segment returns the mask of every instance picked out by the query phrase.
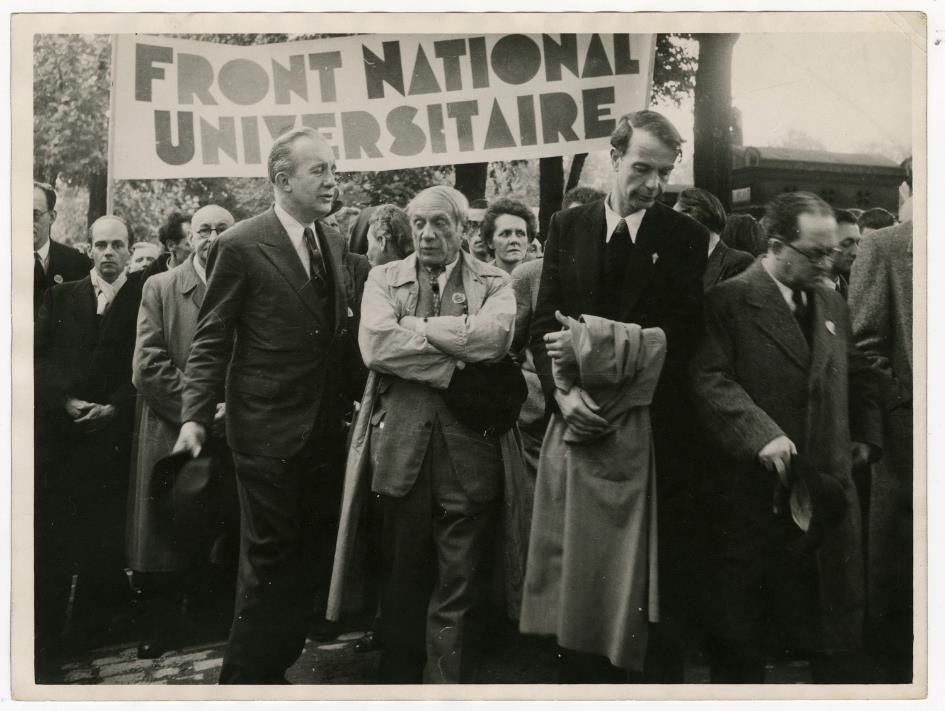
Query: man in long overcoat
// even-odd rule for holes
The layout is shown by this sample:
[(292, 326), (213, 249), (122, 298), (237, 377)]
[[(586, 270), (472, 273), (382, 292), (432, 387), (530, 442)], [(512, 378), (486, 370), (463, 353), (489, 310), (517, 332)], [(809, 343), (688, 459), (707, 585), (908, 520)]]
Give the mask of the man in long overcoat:
[[(832, 208), (811, 193), (796, 193), (779, 196), (768, 207), (765, 221), (770, 237), (768, 255), (740, 275), (717, 286), (707, 296), (705, 332), (691, 366), (694, 401), (705, 432), (714, 445), (714, 464), (707, 502), (712, 548), (709, 564), (712, 603), (707, 611), (712, 625), (711, 664), (712, 682), (759, 683), (764, 679), (766, 634), (772, 621), (780, 626), (789, 647), (811, 657), (814, 682), (854, 682), (861, 670), (843, 666), (861, 646), (864, 609), (864, 589), (859, 508), (850, 465), (877, 458), (881, 443), (876, 396), (877, 374), (852, 344), (848, 312), (841, 296), (822, 282), (838, 243)], [(835, 492), (829, 520), (826, 498), (813, 498), (813, 520), (807, 525), (820, 527), (819, 544), (811, 539), (814, 529), (801, 530), (805, 520), (783, 495), (788, 491), (802, 502), (801, 472), (796, 457), (805, 458), (824, 492)]]
[[(234, 224), (233, 216), (221, 206), (207, 205), (196, 211), (191, 222), (193, 253), (183, 264), (150, 277), (143, 286), (133, 363), (133, 381), (141, 399), (137, 442), (133, 455), (126, 542), (128, 567), (135, 572), (136, 587), (144, 593), (150, 624), (149, 634), (139, 646), (139, 657), (157, 658), (171, 639), (176, 620), (173, 604), (182, 591), (181, 574), (200, 562), (207, 564), (209, 550), (197, 550), (183, 543), (186, 532), (175, 530), (163, 502), (154, 496), (153, 470), (156, 463), (171, 453), (180, 427), (181, 396), (184, 386), (184, 373), (206, 288), (206, 263), (210, 248), (220, 234)], [(226, 466), (230, 453), (217, 451), (217, 465)], [(224, 410), (221, 402), (216, 419), (221, 426)], [(227, 503), (235, 504), (235, 491)], [(233, 484), (231, 475), (224, 482)]]
[(34, 446), (44, 451), (50, 460), (34, 492), (36, 538), (35, 585), (37, 655), (42, 663), (45, 645), (54, 645), (64, 621), (73, 571), (79, 573), (73, 601), (74, 636), (77, 643), (86, 644), (108, 630), (109, 618), (131, 599), (124, 573), (123, 541), (135, 391), (131, 381), (131, 361), (135, 338), (135, 325), (141, 293), (139, 274), (125, 275), (133, 231), (123, 218), (109, 215), (98, 218), (88, 230), (94, 266), (84, 279), (55, 285), (46, 292), (34, 326), (36, 417), (41, 423)]

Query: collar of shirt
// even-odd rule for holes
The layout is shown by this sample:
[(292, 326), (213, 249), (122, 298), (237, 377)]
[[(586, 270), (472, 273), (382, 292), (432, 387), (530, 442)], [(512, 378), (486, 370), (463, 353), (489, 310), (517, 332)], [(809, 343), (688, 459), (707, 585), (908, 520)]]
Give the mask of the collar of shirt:
[(104, 280), (93, 267), (90, 272), (90, 276), (99, 304), (97, 311), (98, 315), (103, 315), (105, 308), (100, 297), (104, 297), (106, 303), (110, 306), (117, 294), (127, 281), (127, 277), (126, 272), (122, 271), (113, 283), (109, 283)]
[(45, 243), (42, 247), (34, 251), (38, 254), (44, 268), (44, 269), (48, 269), (50, 246), (50, 239), (47, 239)]
[(710, 237), (708, 247), (708, 254), (711, 255), (720, 242), (720, 236), (714, 232), (710, 232)]
[(302, 224), (286, 211), (277, 203), (274, 204), (274, 210), (276, 215), (289, 237), (293, 247), (298, 255), (307, 274), (311, 275), (311, 268), (308, 250), (304, 242), (304, 228), (309, 227), (315, 234), (315, 228), (314, 223), (307, 225)]
[(197, 258), (196, 253), (192, 258), (192, 263), (195, 270), (199, 278), (205, 286), (207, 283), (206, 268)]
[(641, 209), (623, 218), (611, 208), (611, 203), (612, 195), (608, 195), (607, 199), (604, 201), (606, 224), (606, 231), (605, 244), (609, 242), (621, 219), (626, 221), (629, 231), (631, 241), (635, 244), (637, 233), (647, 210)]
[[(445, 290), (446, 284), (453, 270), (459, 262), (460, 256), (458, 253), (453, 261), (445, 267), (445, 269), (437, 276), (437, 281), (441, 295)], [(420, 267), (426, 271), (427, 271), (424, 267)]]
[[(774, 276), (767, 257), (762, 259), (762, 264), (765, 270), (774, 281), (778, 288), (781, 294), (792, 313), (795, 311), (795, 305), (793, 301), (793, 289), (780, 281)], [(807, 303), (807, 297), (806, 292), (802, 291), (802, 299), (805, 304)]]

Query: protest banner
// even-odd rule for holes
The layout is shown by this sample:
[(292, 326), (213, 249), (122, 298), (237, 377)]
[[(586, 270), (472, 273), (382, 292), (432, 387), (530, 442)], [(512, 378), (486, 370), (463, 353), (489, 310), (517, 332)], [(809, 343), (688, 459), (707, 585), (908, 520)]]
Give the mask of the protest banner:
[(321, 132), (333, 147), (339, 171), (383, 170), (506, 159), (525, 159), (604, 149), (620, 115), (647, 106), (653, 67), (655, 34), (596, 34), (364, 35), (263, 45), (239, 46), (158, 36), (117, 35), (114, 56), (111, 145), (111, 179), (265, 176), (268, 150), (275, 137), (295, 127), (310, 126)]

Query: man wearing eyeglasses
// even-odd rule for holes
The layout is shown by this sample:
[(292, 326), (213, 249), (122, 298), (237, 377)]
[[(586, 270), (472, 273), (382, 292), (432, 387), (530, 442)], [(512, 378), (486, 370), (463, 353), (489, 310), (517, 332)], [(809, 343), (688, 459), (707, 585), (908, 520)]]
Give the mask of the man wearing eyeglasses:
[(814, 683), (867, 682), (856, 656), (861, 649), (864, 612), (864, 587), (859, 507), (850, 467), (877, 459), (881, 442), (878, 415), (878, 374), (852, 344), (849, 315), (842, 297), (823, 281), (837, 252), (838, 232), (832, 208), (809, 192), (778, 195), (767, 207), (764, 223), (769, 237), (768, 253), (739, 276), (718, 285), (707, 293), (704, 334), (690, 368), (694, 403), (712, 446), (714, 465), (704, 501), (709, 512), (710, 654), (713, 683), (763, 683), (766, 642), (772, 627), (779, 628), (786, 648), (809, 657)]
[[(137, 450), (133, 455), (132, 495), (129, 499), (127, 552), (129, 568), (135, 572), (135, 587), (142, 593), (145, 604), (145, 637), (139, 645), (138, 658), (158, 658), (182, 631), (179, 607), (175, 610), (173, 601), (181, 597), (185, 571), (207, 573), (193, 567), (208, 558), (207, 552), (183, 548), (177, 541), (185, 538), (173, 526), (161, 502), (154, 499), (152, 477), (155, 464), (170, 454), (180, 426), (181, 398), (185, 368), (207, 284), (206, 264), (209, 251), (218, 236), (234, 224), (234, 218), (225, 208), (208, 204), (196, 211), (190, 224), (193, 253), (183, 264), (147, 279), (143, 288), (133, 361), (133, 381), (141, 400)], [(216, 465), (221, 466), (230, 458), (222, 439), (225, 405), (221, 402), (216, 405), (213, 427), (213, 450)], [(236, 503), (234, 490), (230, 503)], [(232, 484), (232, 476), (223, 479)]]
[(89, 272), (92, 263), (87, 257), (76, 250), (51, 239), (51, 228), (56, 216), (57, 195), (51, 185), (34, 182), (33, 211), (34, 290), (34, 320), (39, 308), (43, 295), (52, 285), (83, 279)]

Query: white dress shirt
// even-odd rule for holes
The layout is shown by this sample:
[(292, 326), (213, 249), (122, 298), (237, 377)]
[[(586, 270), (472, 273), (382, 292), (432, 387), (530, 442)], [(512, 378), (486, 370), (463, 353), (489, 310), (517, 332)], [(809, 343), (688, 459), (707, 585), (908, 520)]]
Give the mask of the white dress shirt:
[[(793, 300), (793, 294), (794, 290), (777, 279), (773, 273), (768, 262), (768, 257), (762, 258), (762, 264), (765, 270), (774, 281), (792, 313), (796, 311), (796, 306)], [(805, 291), (801, 290), (803, 304), (807, 305), (807, 295)]]
[(113, 283), (109, 283), (103, 279), (93, 267), (90, 273), (91, 282), (95, 290), (97, 301), (97, 308), (96, 312), (99, 316), (103, 315), (111, 304), (117, 294), (127, 281), (127, 276), (125, 271), (121, 271)]
[(612, 196), (609, 194), (604, 203), (605, 208), (606, 228), (605, 244), (609, 242), (620, 221), (624, 220), (627, 224), (629, 231), (631, 242), (635, 244), (637, 233), (647, 210), (641, 209), (623, 218), (611, 208), (611, 202)]
[(286, 211), (276, 202), (274, 206), (275, 214), (286, 231), (307, 275), (311, 276), (311, 268), (309, 252), (304, 239), (304, 231), (307, 226), (315, 235), (316, 231), (314, 222), (307, 225), (302, 224)]
[(49, 263), (50, 239), (47, 239), (43, 246), (34, 252), (39, 256), (44, 272), (48, 273)]

